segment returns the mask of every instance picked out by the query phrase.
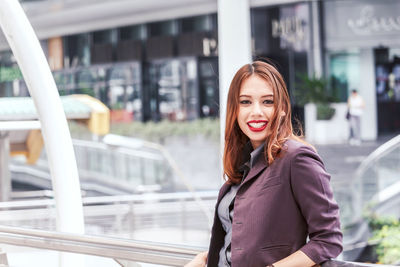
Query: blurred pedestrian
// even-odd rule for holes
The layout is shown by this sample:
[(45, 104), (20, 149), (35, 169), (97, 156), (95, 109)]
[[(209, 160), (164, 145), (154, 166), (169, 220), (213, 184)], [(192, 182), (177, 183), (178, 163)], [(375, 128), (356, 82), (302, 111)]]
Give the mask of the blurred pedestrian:
[(363, 98), (358, 94), (357, 90), (353, 89), (351, 94), (348, 99), (347, 104), (348, 102), (348, 107), (350, 118), (349, 116), (350, 130), (350, 137), (349, 141), (350, 145), (360, 145), (361, 143), (361, 116), (362, 116), (365, 105)]
[(308, 144), (293, 133), (290, 102), (285, 82), (276, 68), (266, 62), (256, 61), (240, 68), (232, 80), (228, 94), (224, 156), (223, 160), (225, 176), (227, 180), (220, 190), (216, 207), (211, 239), (208, 253), (201, 253), (185, 267), (220, 267), (273, 266), (277, 267), (314, 266), (338, 255), (342, 249), (342, 235), (340, 228), (338, 204), (334, 200), (329, 182), (330, 176), (325, 170), (322, 160), (312, 146)]

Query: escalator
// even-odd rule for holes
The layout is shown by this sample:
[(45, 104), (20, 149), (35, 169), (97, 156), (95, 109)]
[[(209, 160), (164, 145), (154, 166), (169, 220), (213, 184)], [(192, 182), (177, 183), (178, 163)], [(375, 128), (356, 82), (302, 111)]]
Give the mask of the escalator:
[[(185, 191), (184, 187), (179, 185), (174, 177), (173, 171), (162, 153), (153, 148), (139, 147), (135, 148), (101, 142), (74, 139), (73, 142), (78, 168), (82, 193), (87, 196), (125, 195), (129, 194), (156, 193), (163, 193), (179, 191)], [(13, 191), (46, 190), (52, 190), (52, 182), (45, 153), (43, 151), (42, 155), (34, 165), (27, 165), (25, 161), (18, 158), (14, 158), (11, 163), (10, 168), (12, 179)]]

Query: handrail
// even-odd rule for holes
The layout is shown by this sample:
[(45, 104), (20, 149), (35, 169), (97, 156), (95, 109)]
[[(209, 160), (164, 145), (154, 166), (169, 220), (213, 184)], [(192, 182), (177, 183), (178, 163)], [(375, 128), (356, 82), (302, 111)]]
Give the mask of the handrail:
[(113, 238), (94, 236), (47, 231), (20, 228), (5, 226), (0, 226), (0, 243), (21, 246), (83, 254), (92, 255), (110, 258), (171, 266), (183, 266), (199, 252), (205, 250), (200, 248), (177, 246), (166, 244), (152, 242), (125, 240)]
[[(0, 243), (28, 247), (50, 250), (62, 251), (74, 253), (92, 255), (122, 260), (155, 264), (159, 264), (163, 266), (183, 266), (193, 258), (198, 253), (206, 250), (206, 248), (177, 245), (144, 241), (126, 240), (104, 237), (66, 233), (20, 228), (5, 226), (0, 226)], [(388, 265), (380, 265), (339, 261), (335, 260), (331, 260), (322, 264), (322, 267), (335, 267), (380, 266), (390, 266)]]
[[(147, 159), (156, 160), (162, 160), (162, 156), (158, 153), (154, 153), (146, 151), (144, 151), (136, 149), (132, 149), (132, 148), (128, 149), (124, 147), (119, 147), (118, 150), (119, 153), (124, 154), (129, 156), (133, 156)], [(106, 144), (104, 143), (85, 140), (72, 139), (73, 145), (76, 147), (90, 148), (97, 149), (104, 151), (109, 151), (110, 147)]]
[[(108, 196), (86, 197), (82, 199), (84, 205), (91, 204), (110, 204), (128, 202), (141, 202), (152, 201), (183, 200), (194, 199), (192, 192), (179, 192), (177, 193), (169, 193), (155, 194), (153, 193), (137, 195), (126, 195)], [(37, 199), (35, 200), (22, 200), (16, 201), (0, 202), (0, 209), (25, 208), (31, 208), (43, 206), (51, 206), (55, 204), (54, 199)], [(197, 196), (201, 199), (214, 199), (218, 196), (218, 191), (198, 191)]]
[(396, 147), (396, 145), (400, 145), (400, 135), (397, 135), (397, 136), (391, 139), (380, 146), (370, 154), (367, 158), (362, 161), (360, 165), (357, 169), (355, 173), (355, 180), (359, 179), (361, 176), (369, 166), (371, 166), (372, 162), (373, 162), (394, 150)]

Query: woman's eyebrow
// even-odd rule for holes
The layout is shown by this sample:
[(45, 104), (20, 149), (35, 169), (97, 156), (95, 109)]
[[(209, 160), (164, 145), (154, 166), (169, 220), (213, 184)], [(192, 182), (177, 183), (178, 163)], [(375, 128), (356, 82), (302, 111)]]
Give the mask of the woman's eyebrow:
[[(269, 95), (265, 95), (261, 96), (261, 98), (272, 97), (275, 95), (271, 94), (267, 94)], [(253, 96), (249, 95), (241, 95), (238, 97), (247, 97), (251, 98)]]

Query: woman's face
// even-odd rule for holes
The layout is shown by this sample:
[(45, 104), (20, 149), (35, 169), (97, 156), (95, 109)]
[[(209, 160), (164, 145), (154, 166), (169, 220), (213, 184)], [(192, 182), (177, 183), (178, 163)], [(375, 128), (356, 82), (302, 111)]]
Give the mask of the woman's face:
[(259, 146), (266, 140), (267, 134), (267, 126), (274, 113), (274, 96), (272, 87), (263, 79), (257, 75), (253, 75), (243, 81), (240, 89), (239, 100), (239, 109), (237, 119), (240, 129), (250, 140), (253, 148), (257, 148)]

